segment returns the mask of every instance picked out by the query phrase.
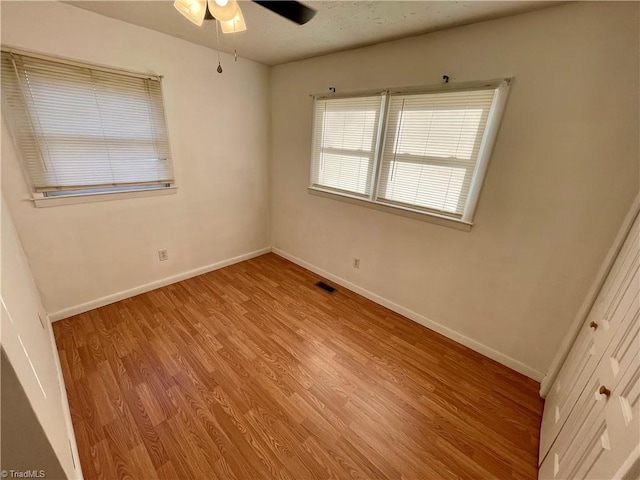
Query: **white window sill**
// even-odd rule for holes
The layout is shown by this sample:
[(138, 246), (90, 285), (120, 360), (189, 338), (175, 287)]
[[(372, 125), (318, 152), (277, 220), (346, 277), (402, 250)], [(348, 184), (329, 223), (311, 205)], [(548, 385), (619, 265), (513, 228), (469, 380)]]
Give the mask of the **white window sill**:
[(308, 187), (308, 192), (311, 194), (369, 208), (387, 213), (398, 215), (439, 225), (467, 232), (470, 231), (473, 224), (465, 221), (456, 219), (433, 213), (380, 203), (360, 198), (360, 197), (341, 194), (315, 187)]
[(111, 192), (71, 195), (50, 197), (32, 197), (31, 199), (34, 203), (36, 207), (49, 207), (78, 204), (117, 200), (134, 198), (160, 196), (172, 195), (177, 193), (177, 185), (169, 187), (145, 190), (141, 190), (120, 192)]

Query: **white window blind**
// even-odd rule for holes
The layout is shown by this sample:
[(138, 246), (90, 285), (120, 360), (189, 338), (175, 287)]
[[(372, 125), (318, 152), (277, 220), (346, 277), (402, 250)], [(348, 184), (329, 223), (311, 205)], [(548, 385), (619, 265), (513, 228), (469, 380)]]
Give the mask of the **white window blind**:
[(3, 103), (10, 113), (9, 120), (28, 176), (35, 192), (115, 190), (149, 188), (173, 183), (173, 170), (165, 120), (160, 78), (114, 72), (92, 67), (27, 56), (2, 51), (2, 89)]
[(424, 214), (471, 225), (507, 98), (511, 79), (502, 79), (463, 85), (446, 85), (437, 90), (419, 91), (413, 88), (403, 91), (384, 91), (375, 96), (315, 98), (311, 178), (310, 190), (329, 195), (356, 197), (351, 202), (366, 202), (388, 212), (409, 211), (408, 216)]
[(490, 109), (494, 99), (496, 89), (390, 96), (386, 131), (377, 201), (422, 208), (462, 217), (474, 174), (475, 167)]
[(317, 100), (315, 106), (312, 184), (319, 187), (344, 191), (351, 194), (368, 196), (371, 191), (372, 176), (381, 107), (381, 96), (376, 96)]

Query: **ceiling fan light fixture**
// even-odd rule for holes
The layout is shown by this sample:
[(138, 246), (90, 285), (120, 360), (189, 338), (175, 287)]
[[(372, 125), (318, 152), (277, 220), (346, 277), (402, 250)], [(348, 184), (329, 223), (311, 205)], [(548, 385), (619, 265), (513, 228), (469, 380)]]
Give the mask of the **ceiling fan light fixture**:
[(235, 33), (243, 31), (247, 29), (242, 13), (242, 12), (239, 8), (237, 13), (231, 20), (225, 21), (220, 21), (221, 28), (223, 33)]
[(205, 16), (207, 4), (206, 0), (175, 0), (174, 7), (184, 16), (193, 23), (199, 26), (202, 26)]
[(221, 22), (228, 21), (232, 20), (237, 14), (239, 10), (240, 10), (236, 0), (208, 0), (208, 6), (209, 10), (214, 17)]

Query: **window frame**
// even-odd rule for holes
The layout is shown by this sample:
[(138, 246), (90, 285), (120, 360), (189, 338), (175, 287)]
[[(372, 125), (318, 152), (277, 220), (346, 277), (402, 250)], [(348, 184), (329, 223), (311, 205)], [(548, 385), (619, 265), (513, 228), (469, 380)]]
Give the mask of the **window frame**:
[[(327, 95), (327, 94), (312, 95), (313, 103), (312, 148), (308, 192), (312, 194), (370, 208), (381, 211), (451, 227), (468, 232), (473, 225), (473, 220), (493, 149), (501, 123), (513, 78), (509, 77), (490, 80), (426, 86), (394, 88), (364, 92)], [(389, 115), (390, 99), (396, 95), (413, 95), (459, 91), (478, 90), (482, 89), (495, 90), (495, 96), (488, 113), (487, 119), (473, 171), (464, 209), (461, 215), (449, 215), (443, 212), (426, 208), (418, 208), (377, 199), (382, 181), (381, 177)], [(382, 95), (380, 114), (373, 161), (371, 180), (372, 184), (369, 195), (362, 195), (319, 185), (314, 182), (316, 176), (314, 152), (316, 151), (316, 106), (318, 100), (360, 97)], [(452, 161), (435, 158), (437, 162), (449, 163)]]
[[(314, 98), (313, 107), (313, 117), (315, 121), (317, 110), (317, 100), (337, 98), (345, 98), (350, 99), (354, 98), (371, 97), (381, 95), (378, 123), (377, 129), (373, 143), (373, 147), (371, 159), (372, 163), (370, 170), (368, 173), (367, 184), (370, 192), (373, 192), (377, 183), (377, 160), (378, 156), (381, 152), (378, 140), (384, 131), (383, 124), (386, 118), (383, 114), (386, 109), (386, 92), (378, 92), (375, 94), (360, 94), (337, 96), (329, 96), (322, 98), (318, 97)], [(370, 197), (371, 193), (360, 194), (356, 192), (328, 186), (324, 186), (323, 190), (334, 192), (338, 195), (345, 195), (363, 199)], [(312, 137), (312, 153), (310, 177), (310, 187), (316, 186), (314, 179), (314, 170), (315, 160), (314, 156), (316, 141), (316, 130), (314, 122)], [(361, 153), (347, 149), (339, 149), (335, 148), (334, 150), (344, 152), (349, 155), (364, 157), (366, 156)], [(320, 147), (318, 151), (324, 151)]]
[[(175, 169), (173, 165), (173, 154), (169, 158), (173, 175), (171, 181), (158, 183), (150, 182), (147, 186), (143, 183), (129, 184), (115, 184), (111, 187), (107, 185), (100, 187), (79, 188), (74, 190), (62, 190), (52, 189), (48, 191), (37, 191), (22, 158), (21, 151), (17, 143), (16, 128), (11, 110), (2, 98), (2, 110), (7, 110), (7, 114), (1, 115), (6, 123), (21, 170), (29, 190), (31, 200), (36, 207), (47, 207), (133, 198), (171, 195), (176, 194), (178, 188), (175, 178)], [(2, 54), (12, 54), (72, 66), (119, 75), (155, 80), (159, 83), (165, 129), (169, 152), (171, 152), (171, 143), (163, 87), (163, 76), (157, 74), (140, 72), (63, 57), (35, 52), (2, 44), (1, 48)]]

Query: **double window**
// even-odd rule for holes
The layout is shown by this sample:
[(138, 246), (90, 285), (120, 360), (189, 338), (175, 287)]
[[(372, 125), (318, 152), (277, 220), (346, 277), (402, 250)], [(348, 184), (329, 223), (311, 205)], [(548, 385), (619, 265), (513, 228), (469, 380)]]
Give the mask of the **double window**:
[(147, 190), (170, 187), (173, 182), (173, 170), (165, 120), (160, 77), (127, 73), (67, 61), (2, 51), (2, 88), (3, 106), (7, 107), (9, 121), (26, 173), (36, 198), (40, 197)]
[(466, 88), (421, 92), (383, 92), (376, 95), (334, 98), (319, 98), (315, 99), (311, 188), (391, 207), (458, 220), (467, 223), (471, 222), (506, 98), (509, 80)]

